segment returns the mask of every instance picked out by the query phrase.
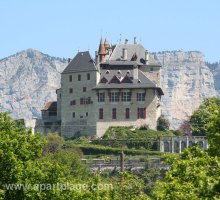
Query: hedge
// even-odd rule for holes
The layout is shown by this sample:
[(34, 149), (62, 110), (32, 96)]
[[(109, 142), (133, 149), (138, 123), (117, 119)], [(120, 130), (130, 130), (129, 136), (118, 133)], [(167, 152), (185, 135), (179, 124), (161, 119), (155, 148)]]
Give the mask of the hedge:
[(158, 155), (162, 154), (158, 151), (141, 150), (137, 150), (124, 148), (115, 148), (102, 146), (98, 145), (84, 144), (75, 144), (70, 141), (67, 141), (64, 146), (64, 148), (80, 148), (84, 155), (96, 155), (100, 154), (111, 155), (116, 155), (120, 154), (122, 150), (123, 150), (126, 155)]

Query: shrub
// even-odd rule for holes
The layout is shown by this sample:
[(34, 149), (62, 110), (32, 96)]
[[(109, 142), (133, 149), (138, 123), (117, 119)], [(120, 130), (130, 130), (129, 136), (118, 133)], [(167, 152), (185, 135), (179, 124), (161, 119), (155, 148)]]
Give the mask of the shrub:
[(158, 118), (157, 123), (157, 130), (162, 131), (170, 130), (169, 129), (170, 124), (168, 120), (168, 119), (165, 118), (164, 115), (162, 115)]
[(62, 147), (64, 143), (64, 138), (60, 136), (56, 133), (50, 133), (44, 138), (46, 139), (46, 143), (44, 147), (43, 148), (43, 153), (45, 156), (45, 154), (58, 152)]

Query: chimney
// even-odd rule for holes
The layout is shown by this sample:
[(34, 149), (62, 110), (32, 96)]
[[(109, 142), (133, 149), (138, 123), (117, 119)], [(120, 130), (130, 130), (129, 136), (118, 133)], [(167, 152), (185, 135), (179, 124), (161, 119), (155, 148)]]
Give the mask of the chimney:
[(99, 61), (99, 58), (98, 53), (99, 52), (95, 51), (95, 57), (96, 65)]
[(71, 61), (71, 58), (68, 58), (68, 63), (72, 62)]
[(149, 54), (147, 50), (145, 52), (145, 64), (148, 65), (149, 61)]
[(128, 42), (128, 39), (125, 39), (125, 44), (129, 43)]
[(138, 67), (139, 66), (135, 65), (133, 67), (133, 79), (138, 79)]
[(127, 60), (127, 49), (123, 48), (122, 51), (123, 51), (122, 54), (122, 58), (123, 60)]
[(134, 44), (137, 44), (136, 39), (136, 37), (134, 37)]

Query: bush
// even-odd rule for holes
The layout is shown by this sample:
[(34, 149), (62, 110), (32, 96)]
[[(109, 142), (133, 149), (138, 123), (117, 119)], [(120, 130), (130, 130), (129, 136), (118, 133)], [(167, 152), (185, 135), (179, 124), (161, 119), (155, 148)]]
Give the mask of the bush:
[(162, 115), (158, 118), (157, 125), (158, 123), (157, 128), (157, 130), (161, 131), (165, 131), (169, 130), (170, 123), (169, 123), (168, 119), (165, 118), (164, 115)]
[(60, 136), (56, 133), (50, 133), (45, 137), (46, 141), (46, 145), (43, 148), (43, 152), (44, 156), (45, 154), (58, 152), (62, 147), (64, 143), (65, 142), (63, 137)]

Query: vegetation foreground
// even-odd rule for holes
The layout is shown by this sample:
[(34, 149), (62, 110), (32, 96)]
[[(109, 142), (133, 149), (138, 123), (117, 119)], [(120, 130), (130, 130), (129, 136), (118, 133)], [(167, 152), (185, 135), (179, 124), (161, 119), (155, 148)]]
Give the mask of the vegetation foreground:
[[(92, 172), (81, 164), (81, 159), (86, 150), (81, 147), (87, 146), (94, 151), (101, 151), (99, 144), (89, 144), (84, 140), (80, 142), (77, 140), (70, 142), (66, 142), (59, 136), (55, 134), (50, 134), (43, 139), (39, 134), (32, 135), (31, 131), (27, 131), (22, 125), (11, 120), (7, 113), (0, 113), (0, 199), (9, 200), (36, 200), (40, 199), (45, 200), (66, 200), (70, 199), (83, 200), (119, 200), (164, 199), (178, 199), (182, 200), (195, 199), (220, 199), (220, 109), (219, 102), (213, 99), (197, 110), (191, 120), (196, 133), (200, 127), (209, 139), (209, 151), (203, 151), (195, 146), (185, 149), (184, 153), (180, 154), (166, 154), (163, 161), (169, 166), (168, 169), (148, 169), (132, 172)], [(139, 152), (142, 157), (154, 151), (141, 148), (138, 150), (134, 148), (127, 151), (135, 154)], [(117, 154), (120, 148), (128, 148), (119, 146), (116, 144), (109, 150), (111, 154)], [(206, 120), (202, 127), (197, 125), (196, 120), (201, 124), (201, 120)], [(112, 135), (107, 134), (106, 137), (111, 139)]]

